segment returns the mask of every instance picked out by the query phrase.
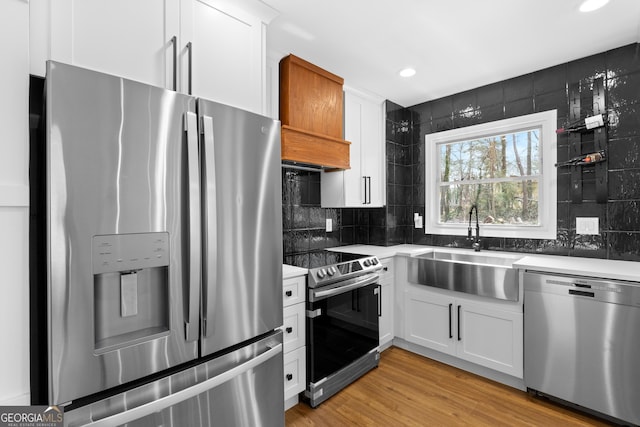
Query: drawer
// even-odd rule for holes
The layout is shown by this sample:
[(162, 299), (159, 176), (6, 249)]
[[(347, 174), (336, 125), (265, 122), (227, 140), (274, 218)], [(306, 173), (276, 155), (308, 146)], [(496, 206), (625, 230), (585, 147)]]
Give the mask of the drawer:
[(286, 307), (283, 310), (283, 348), (285, 353), (305, 345), (305, 303), (301, 303)]
[(306, 275), (283, 280), (283, 306), (286, 307), (290, 305), (305, 302)]
[(304, 346), (290, 352), (284, 354), (283, 358), (284, 368), (284, 398), (286, 400), (305, 390), (306, 380), (306, 348)]

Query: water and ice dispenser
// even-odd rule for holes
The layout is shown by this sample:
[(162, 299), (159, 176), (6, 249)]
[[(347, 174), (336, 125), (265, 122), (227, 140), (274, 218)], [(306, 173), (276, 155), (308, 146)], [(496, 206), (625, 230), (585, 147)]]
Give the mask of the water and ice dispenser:
[(94, 319), (95, 353), (99, 354), (169, 334), (169, 234), (165, 232), (100, 235), (93, 237), (92, 248), (94, 299)]

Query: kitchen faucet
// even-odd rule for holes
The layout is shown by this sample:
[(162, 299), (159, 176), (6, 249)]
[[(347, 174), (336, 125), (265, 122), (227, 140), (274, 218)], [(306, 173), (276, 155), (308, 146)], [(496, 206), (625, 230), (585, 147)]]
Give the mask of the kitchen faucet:
[[(470, 209), (469, 214), (469, 218), (468, 235), (467, 240), (473, 241), (472, 248), (476, 251), (480, 251), (480, 240), (478, 214), (478, 208), (474, 203)], [(475, 208), (476, 231), (476, 235), (474, 239), (472, 236), (472, 226), (471, 228), (472, 220), (472, 215)]]

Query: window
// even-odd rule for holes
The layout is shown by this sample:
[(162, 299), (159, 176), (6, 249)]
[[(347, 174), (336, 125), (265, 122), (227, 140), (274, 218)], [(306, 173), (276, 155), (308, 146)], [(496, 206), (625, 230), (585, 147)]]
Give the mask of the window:
[(466, 235), (469, 221), (469, 212), (472, 205), (477, 205), (482, 237), (508, 237), (550, 239), (556, 239), (556, 135), (557, 115), (556, 110), (544, 112), (442, 132), (426, 135), (426, 216), (425, 233), (430, 234)]

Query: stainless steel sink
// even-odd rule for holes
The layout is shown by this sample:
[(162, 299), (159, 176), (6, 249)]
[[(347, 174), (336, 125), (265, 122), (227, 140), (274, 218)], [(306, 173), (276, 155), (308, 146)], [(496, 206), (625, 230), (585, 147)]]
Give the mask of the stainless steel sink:
[(419, 258), (439, 260), (446, 260), (455, 262), (459, 262), (476, 264), (511, 267), (514, 262), (522, 258), (522, 255), (508, 254), (492, 254), (472, 252), (468, 253), (436, 251), (434, 252), (416, 256)]
[(523, 256), (514, 254), (495, 253), (489, 254), (484, 254), (435, 250), (437, 251), (416, 256), (409, 259), (409, 281), (414, 283), (504, 300), (519, 301), (519, 287), (517, 270), (512, 268), (512, 264)]

